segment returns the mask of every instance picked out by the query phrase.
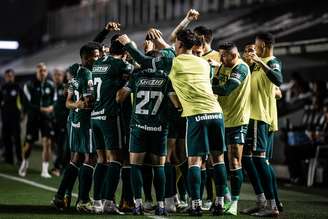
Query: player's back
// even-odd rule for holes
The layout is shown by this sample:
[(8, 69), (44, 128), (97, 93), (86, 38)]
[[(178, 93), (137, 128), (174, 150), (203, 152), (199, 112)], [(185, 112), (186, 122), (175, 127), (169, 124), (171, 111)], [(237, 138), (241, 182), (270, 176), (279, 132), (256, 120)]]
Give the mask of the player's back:
[(183, 111), (182, 116), (190, 116), (199, 114), (210, 113), (215, 113), (222, 112), (221, 108), (215, 97), (212, 90), (212, 86), (210, 80), (210, 65), (202, 58), (197, 57), (193, 55), (186, 54), (182, 54), (177, 57), (173, 60), (173, 65), (169, 76), (172, 81), (173, 87), (182, 105)]
[(161, 70), (154, 71), (151, 69), (145, 69), (140, 71), (133, 74), (129, 82), (129, 87), (133, 93), (133, 108), (132, 110), (133, 114), (131, 120), (131, 125), (132, 127), (136, 126), (147, 131), (162, 131), (162, 129), (167, 128), (167, 108), (169, 99), (168, 97), (168, 93), (171, 86), (167, 73)]
[(120, 59), (115, 58), (111, 56), (106, 56), (96, 61), (93, 66), (92, 73), (94, 88), (94, 96), (95, 100), (93, 114), (98, 116), (103, 115), (116, 115), (119, 111), (119, 106), (115, 99), (116, 93), (124, 84), (122, 80), (124, 74), (129, 74), (132, 70), (131, 65), (127, 63)]

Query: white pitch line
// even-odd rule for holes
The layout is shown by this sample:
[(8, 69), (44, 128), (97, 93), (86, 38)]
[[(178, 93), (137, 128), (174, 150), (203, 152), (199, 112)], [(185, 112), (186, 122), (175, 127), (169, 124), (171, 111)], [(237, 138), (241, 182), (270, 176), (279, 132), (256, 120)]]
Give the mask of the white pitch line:
[[(0, 172), (0, 177), (8, 179), (19, 182), (35, 187), (43, 189), (49, 191), (53, 192), (57, 192), (57, 189), (53, 187), (48, 186), (43, 184), (41, 184), (37, 182), (25, 179), (18, 177), (13, 176), (1, 173)], [(75, 193), (72, 193), (73, 198), (79, 196)]]

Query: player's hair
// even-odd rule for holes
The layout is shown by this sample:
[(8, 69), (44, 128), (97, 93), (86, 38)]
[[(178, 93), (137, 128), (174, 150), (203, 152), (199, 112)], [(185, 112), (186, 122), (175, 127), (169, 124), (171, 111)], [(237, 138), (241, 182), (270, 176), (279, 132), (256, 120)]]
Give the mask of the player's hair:
[(80, 56), (81, 58), (87, 55), (93, 54), (94, 50), (99, 50), (100, 52), (101, 48), (101, 44), (100, 44), (96, 42), (89, 42), (85, 44), (80, 48)]
[(195, 46), (204, 46), (205, 42), (206, 42), (204, 36), (196, 36), (198, 35), (195, 36), (196, 38)]
[(207, 43), (211, 43), (213, 39), (213, 34), (212, 30), (204, 26), (196, 26), (198, 27), (194, 28), (194, 33), (195, 33), (200, 36), (204, 36), (205, 42)]
[(124, 54), (125, 50), (124, 51), (124, 46), (116, 39), (120, 36), (122, 35), (120, 34), (115, 34), (111, 39), (110, 53), (114, 55), (120, 55)]
[(37, 64), (36, 67), (37, 68), (46, 68), (46, 64), (42, 62), (41, 62)]
[(5, 74), (9, 74), (10, 72), (14, 74), (15, 74), (15, 71), (11, 68), (7, 69), (6, 69), (4, 73)]
[(267, 47), (272, 47), (275, 42), (275, 38), (274, 38), (273, 34), (272, 34), (268, 32), (261, 32), (257, 34), (256, 37), (258, 39), (264, 42)]
[(185, 49), (190, 50), (195, 44), (196, 46), (197, 41), (196, 36), (190, 29), (186, 29), (178, 31), (177, 35), (177, 39), (182, 42), (182, 45)]
[(150, 50), (152, 51), (148, 51), (146, 54), (146, 56), (148, 56), (156, 58), (161, 56), (161, 53), (157, 50)]
[(227, 51), (230, 51), (238, 47), (233, 43), (231, 42), (226, 42), (224, 43), (220, 45), (219, 44), (219, 49)]

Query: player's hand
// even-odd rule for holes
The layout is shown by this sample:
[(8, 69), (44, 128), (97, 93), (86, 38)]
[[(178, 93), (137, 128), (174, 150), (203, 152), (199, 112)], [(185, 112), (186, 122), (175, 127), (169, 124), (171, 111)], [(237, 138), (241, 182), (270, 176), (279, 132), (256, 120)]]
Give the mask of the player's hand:
[(143, 45), (145, 54), (146, 53), (150, 51), (154, 50), (154, 43), (153, 42), (149, 40), (145, 40), (144, 44)]
[(120, 31), (120, 28), (121, 24), (117, 22), (113, 22), (111, 21), (107, 23), (105, 27), (106, 30), (107, 28), (107, 30), (112, 32), (113, 31)]
[(221, 64), (213, 59), (209, 58), (211, 59), (208, 59), (208, 63), (212, 66), (217, 67), (219, 67)]
[(260, 57), (258, 57), (256, 53), (251, 53), (250, 56), (251, 60), (252, 60), (257, 63), (261, 63), (262, 61)]
[(40, 107), (40, 111), (44, 113), (49, 113), (53, 112), (53, 107), (51, 106), (47, 107)]
[(118, 40), (122, 45), (126, 46), (125, 45), (131, 42), (130, 38), (125, 34), (122, 35), (117, 38), (117, 42)]
[(156, 40), (162, 38), (162, 34), (160, 30), (159, 32), (159, 30), (154, 28), (150, 28), (147, 32), (147, 37), (145, 38), (152, 40)]
[(198, 18), (200, 14), (197, 10), (193, 9), (190, 9), (187, 14), (186, 17), (189, 21), (193, 21), (198, 20)]
[(78, 109), (85, 109), (86, 107), (86, 103), (84, 101), (80, 100), (79, 100), (75, 103), (75, 107)]

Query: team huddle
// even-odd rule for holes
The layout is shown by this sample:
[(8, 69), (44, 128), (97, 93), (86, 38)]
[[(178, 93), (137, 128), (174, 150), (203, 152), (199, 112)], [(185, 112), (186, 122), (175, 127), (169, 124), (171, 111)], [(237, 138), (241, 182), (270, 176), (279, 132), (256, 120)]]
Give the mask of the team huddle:
[[(67, 126), (71, 159), (63, 174), (61, 182), (52, 203), (55, 208), (62, 210), (70, 206), (72, 191), (77, 178), (79, 182), (77, 208), (79, 212), (118, 214), (131, 211), (134, 215), (143, 215), (145, 211), (155, 210), (155, 215), (165, 216), (178, 211), (186, 212), (194, 216), (201, 216), (204, 210), (208, 210), (214, 215), (236, 215), (240, 212), (256, 216), (278, 216), (282, 208), (277, 192), (276, 176), (269, 162), (272, 154), (273, 134), (278, 129), (277, 118), (277, 100), (281, 95), (279, 87), (282, 82), (281, 62), (273, 54), (274, 37), (269, 33), (260, 33), (255, 38), (255, 42), (249, 43), (241, 56), (236, 45), (229, 42), (221, 44), (216, 52), (211, 48), (212, 30), (200, 25), (193, 30), (187, 29), (188, 24), (198, 19), (199, 13), (192, 9), (170, 35), (170, 43), (166, 42), (159, 30), (152, 28), (147, 32), (144, 45), (144, 51), (140, 51), (126, 34), (115, 34), (111, 39), (110, 47), (106, 48), (97, 42), (90, 42), (82, 46), (80, 50), (81, 63), (70, 65), (69, 70), (70, 76), (66, 106), (70, 110)], [(256, 206), (238, 211), (238, 202), (244, 174), (244, 169), (252, 185), (256, 196)], [(105, 39), (106, 34), (120, 30), (120, 24), (110, 21), (99, 38)], [(114, 201), (120, 178), (122, 179), (122, 193), (119, 205)], [(152, 184), (153, 185), (157, 204), (152, 206)], [(88, 194), (93, 188), (93, 198)], [(203, 197), (206, 189), (207, 198)], [(230, 176), (230, 187), (227, 183)]]

